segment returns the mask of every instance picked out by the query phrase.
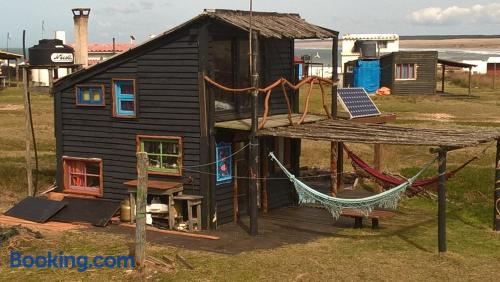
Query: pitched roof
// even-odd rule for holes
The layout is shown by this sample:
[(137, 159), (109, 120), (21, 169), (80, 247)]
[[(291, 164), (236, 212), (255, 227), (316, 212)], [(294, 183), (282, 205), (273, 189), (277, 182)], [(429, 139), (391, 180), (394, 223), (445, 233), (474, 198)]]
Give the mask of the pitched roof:
[[(274, 38), (312, 39), (315, 38), (331, 38), (337, 36), (338, 32), (311, 24), (302, 19), (299, 14), (268, 12), (252, 12), (252, 28), (259, 31), (261, 37)], [(214, 10), (206, 9), (202, 15), (207, 15), (211, 17), (219, 19), (238, 28), (249, 31), (250, 25), (250, 11), (230, 10), (222, 10), (218, 9)]]
[[(213, 10), (205, 9), (203, 13), (171, 29), (124, 52), (119, 53), (104, 61), (98, 64), (92, 65), (87, 68), (82, 69), (55, 81), (54, 88), (56, 92), (66, 88), (96, 73), (104, 71), (122, 61), (129, 55), (133, 56), (141, 53), (143, 49), (192, 24), (208, 18), (212, 18), (220, 21), (245, 31), (249, 31), (249, 12), (236, 10)], [(268, 38), (308, 39), (321, 38), (319, 39), (337, 37), (339, 33), (336, 31), (314, 25), (307, 22), (297, 14), (266, 12), (252, 12), (252, 28), (259, 31), (261, 37)]]
[[(88, 46), (88, 52), (91, 53), (106, 53), (113, 52), (113, 44), (111, 43), (89, 43)], [(126, 51), (136, 46), (134, 45), (136, 44), (126, 43), (115, 43), (115, 52), (121, 52)], [(74, 44), (70, 44), (71, 48), (76, 46)]]
[(14, 53), (7, 52), (5, 51), (1, 51), (0, 49), (0, 59), (18, 59), (23, 57), (22, 55)]

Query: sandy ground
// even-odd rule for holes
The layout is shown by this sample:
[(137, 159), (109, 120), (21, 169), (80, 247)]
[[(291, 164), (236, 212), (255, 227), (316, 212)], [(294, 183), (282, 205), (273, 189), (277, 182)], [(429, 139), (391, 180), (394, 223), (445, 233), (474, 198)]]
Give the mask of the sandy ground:
[[(400, 48), (451, 48), (455, 49), (460, 48), (465, 48), (471, 50), (500, 49), (500, 38), (469, 38), (465, 39), (454, 39), (432, 40), (400, 40)], [(295, 45), (298, 48), (331, 48), (332, 44), (331, 40), (309, 40), (307, 41), (297, 41)]]

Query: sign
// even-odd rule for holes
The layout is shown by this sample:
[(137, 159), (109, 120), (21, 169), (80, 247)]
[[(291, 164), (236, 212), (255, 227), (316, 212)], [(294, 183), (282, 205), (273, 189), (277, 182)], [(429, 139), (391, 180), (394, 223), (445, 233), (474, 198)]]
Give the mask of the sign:
[(51, 61), (55, 63), (73, 63), (74, 59), (73, 54), (71, 53), (52, 53), (51, 56)]

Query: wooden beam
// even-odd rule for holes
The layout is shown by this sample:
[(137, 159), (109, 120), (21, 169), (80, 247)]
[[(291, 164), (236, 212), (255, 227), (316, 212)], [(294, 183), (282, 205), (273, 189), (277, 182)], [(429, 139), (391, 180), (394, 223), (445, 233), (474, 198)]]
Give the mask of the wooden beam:
[(496, 160), (495, 179), (494, 201), (494, 230), (496, 231), (500, 231), (500, 139), (498, 139), (497, 142)]
[(445, 91), (445, 71), (446, 67), (443, 63), (442, 66), (442, 85), (441, 90), (443, 94)]
[[(148, 175), (147, 171), (148, 167), (148, 157), (147, 153), (143, 152), (137, 152), (137, 178), (138, 182), (137, 186), (136, 207), (136, 223), (135, 246), (136, 269), (141, 272), (143, 271), (145, 266), (146, 252), (146, 213), (147, 197)], [(171, 228), (173, 227), (169, 226)]]
[[(258, 105), (259, 103), (258, 90), (254, 90), (252, 93), (252, 118), (250, 138), (249, 159), (249, 199), (250, 221), (250, 235), (254, 236), (258, 234), (258, 204), (257, 197), (258, 199), (259, 169), (259, 140), (257, 135), (258, 127)], [(257, 89), (259, 85), (258, 60), (259, 44), (259, 37), (258, 32), (254, 31), (250, 33), (251, 39), (251, 50), (250, 54), (251, 60), (251, 86)]]
[(339, 143), (337, 142), (331, 142), (330, 159), (331, 163), (330, 164), (331, 181), (330, 184), (331, 184), (330, 191), (331, 196), (337, 196), (338, 192), (338, 178), (337, 180), (338, 170), (337, 166), (338, 160), (338, 149)]
[(27, 189), (28, 196), (33, 196), (34, 190), (32, 172), (32, 159), (31, 155), (32, 141), (32, 136), (31, 132), (32, 128), (31, 117), (31, 111), (29, 95), (30, 95), (29, 90), (29, 71), (28, 67), (23, 67), (22, 70), (23, 70), (24, 98), (24, 106), (25, 128), (25, 159), (26, 165), (27, 185), (28, 185)]
[(381, 167), (382, 157), (382, 144), (374, 144), (374, 168), (380, 171)]
[(446, 158), (447, 154), (446, 150), (441, 150), (438, 154), (439, 169), (438, 170), (439, 174), (438, 191), (438, 249), (440, 253), (447, 252), (446, 239)]

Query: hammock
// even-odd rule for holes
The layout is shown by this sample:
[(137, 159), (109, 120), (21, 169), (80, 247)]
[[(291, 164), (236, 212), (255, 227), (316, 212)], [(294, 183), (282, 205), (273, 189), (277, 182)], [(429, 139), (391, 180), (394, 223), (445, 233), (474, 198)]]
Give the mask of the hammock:
[[(360, 169), (364, 171), (377, 180), (381, 184), (386, 187), (391, 186), (396, 186), (405, 183), (405, 180), (383, 173), (370, 166), (359, 157), (351, 151), (344, 145), (344, 149), (347, 153), (349, 157), (352, 161), (353, 166)], [(439, 175), (428, 179), (416, 180), (410, 187), (419, 190), (418, 188), (430, 186), (436, 184), (439, 180)], [(476, 156), (469, 160), (454, 170), (446, 173), (445, 176), (447, 180), (455, 175), (459, 171), (470, 163), (478, 158), (478, 156)]]
[(277, 159), (271, 151), (269, 155), (273, 161), (275, 161), (294, 185), (299, 198), (299, 204), (319, 204), (329, 211), (335, 219), (338, 219), (343, 208), (349, 208), (358, 210), (366, 216), (376, 207), (383, 208), (389, 208), (393, 209), (397, 208), (398, 203), (402, 195), (405, 191), (435, 160), (434, 160), (428, 164), (414, 176), (403, 183), (391, 189), (369, 197), (354, 199), (337, 198), (319, 192), (311, 188), (299, 180), (284, 167)]

